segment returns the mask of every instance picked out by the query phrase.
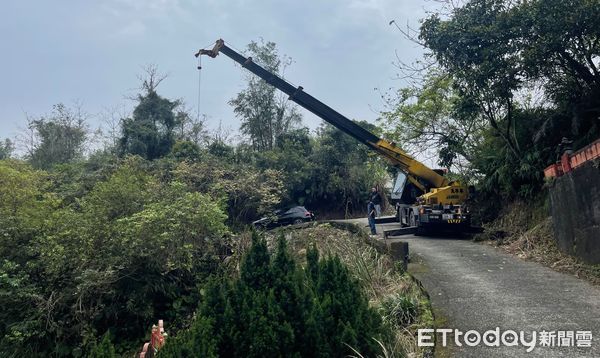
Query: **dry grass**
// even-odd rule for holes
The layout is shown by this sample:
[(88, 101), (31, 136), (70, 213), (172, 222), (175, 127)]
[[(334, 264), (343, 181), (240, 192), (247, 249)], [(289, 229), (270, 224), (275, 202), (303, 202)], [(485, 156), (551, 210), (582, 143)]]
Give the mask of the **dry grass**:
[(497, 220), (485, 226), (486, 232), (475, 237), (476, 240), (486, 240), (512, 254), (524, 259), (538, 262), (557, 271), (572, 274), (600, 286), (600, 265), (589, 265), (574, 257), (561, 252), (555, 242), (551, 217), (546, 216), (542, 210), (535, 210), (523, 203), (515, 203), (502, 213)]
[[(432, 327), (433, 319), (428, 299), (416, 281), (408, 274), (400, 272), (390, 256), (379, 252), (372, 246), (367, 243), (366, 236), (362, 230), (351, 231), (334, 227), (330, 224), (321, 224), (301, 229), (291, 230), (284, 230), (290, 246), (297, 254), (298, 260), (304, 260), (306, 247), (314, 243), (322, 255), (337, 255), (363, 287), (369, 298), (371, 306), (379, 310), (383, 320), (395, 331), (395, 339), (390, 342), (380, 342), (385, 357), (419, 357), (427, 354), (416, 345), (416, 329), (426, 327)], [(395, 317), (399, 313), (397, 302), (402, 299), (413, 302), (415, 314), (408, 322), (399, 322)]]

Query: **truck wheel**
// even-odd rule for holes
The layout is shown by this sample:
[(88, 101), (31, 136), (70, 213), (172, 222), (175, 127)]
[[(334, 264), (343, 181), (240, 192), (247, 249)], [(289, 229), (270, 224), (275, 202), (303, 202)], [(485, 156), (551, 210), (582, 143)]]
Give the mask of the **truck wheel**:
[(417, 226), (415, 216), (413, 211), (411, 210), (409, 214), (409, 223), (410, 227), (414, 227)]
[(406, 227), (407, 225), (403, 222), (403, 218), (401, 214), (401, 210), (402, 209), (398, 208), (396, 210), (396, 216), (397, 220), (400, 224), (401, 227)]

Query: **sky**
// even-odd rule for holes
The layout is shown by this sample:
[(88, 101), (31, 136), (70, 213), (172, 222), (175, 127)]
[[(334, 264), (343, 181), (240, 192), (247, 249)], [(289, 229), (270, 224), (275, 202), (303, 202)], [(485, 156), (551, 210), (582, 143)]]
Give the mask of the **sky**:
[[(227, 102), (245, 87), (245, 71), (224, 55), (214, 58), (202, 58), (201, 80), (199, 85), (197, 62), (193, 55), (199, 48), (211, 47), (216, 39), (223, 38), (231, 46), (242, 50), (250, 41), (262, 39), (277, 43), (279, 52), (292, 58), (294, 62), (285, 72), (286, 79), (350, 118), (374, 122), (384, 107), (380, 92), (406, 85), (396, 78), (397, 70), (393, 64), (397, 55), (406, 63), (422, 57), (422, 49), (402, 36), (390, 21), (418, 28), (419, 22), (436, 4), (430, 0), (329, 0), (325, 1), (227, 0), (124, 0), (80, 1), (6, 0), (0, 6), (0, 79), (0, 138), (15, 138), (25, 127), (27, 116), (34, 118), (50, 113), (54, 104), (63, 103), (68, 106), (78, 106), (88, 115), (88, 124), (92, 130), (101, 126), (109, 113), (128, 114), (136, 107), (132, 98), (138, 91), (144, 66), (152, 64), (168, 76), (158, 87), (159, 94), (170, 99), (180, 99), (196, 114), (200, 86), (200, 113), (206, 115), (208, 128), (213, 129), (221, 123), (226, 128), (237, 131), (240, 125)], [(313, 130), (323, 121), (303, 109), (304, 124)]]

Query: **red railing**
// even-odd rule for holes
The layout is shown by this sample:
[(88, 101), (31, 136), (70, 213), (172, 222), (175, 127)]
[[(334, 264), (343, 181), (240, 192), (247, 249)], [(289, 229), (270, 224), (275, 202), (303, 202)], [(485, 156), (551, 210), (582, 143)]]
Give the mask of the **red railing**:
[(544, 171), (545, 177), (549, 178), (554, 177), (558, 177), (580, 166), (589, 161), (600, 157), (600, 139), (596, 140), (596, 141), (572, 154), (564, 153), (558, 162), (547, 167)]
[(159, 320), (157, 325), (152, 326), (151, 334), (151, 338), (150, 342), (146, 342), (143, 347), (142, 350), (139, 354), (139, 358), (152, 358), (164, 344), (166, 339), (167, 335), (164, 331), (163, 320)]

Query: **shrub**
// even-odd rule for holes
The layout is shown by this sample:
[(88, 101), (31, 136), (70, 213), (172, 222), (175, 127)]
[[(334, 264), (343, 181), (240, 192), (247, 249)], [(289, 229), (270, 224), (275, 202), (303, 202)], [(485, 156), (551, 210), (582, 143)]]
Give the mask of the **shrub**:
[(160, 357), (182, 357), (187, 355), (252, 357), (275, 356), (344, 356), (354, 353), (353, 349), (367, 356), (374, 356), (382, 352), (377, 342), (386, 333), (378, 314), (368, 306), (368, 302), (360, 287), (337, 257), (330, 257), (320, 260), (316, 248), (307, 250), (307, 266), (306, 271), (297, 265), (288, 251), (285, 239), (280, 237), (274, 257), (269, 253), (266, 243), (254, 233), (252, 245), (242, 262), (239, 277), (232, 280), (214, 279), (206, 290), (197, 318), (190, 329), (169, 341), (161, 353)]
[(102, 339), (101, 342), (93, 347), (89, 355), (90, 358), (118, 358), (117, 354), (115, 353), (115, 349), (111, 342), (109, 333), (107, 332)]
[(381, 305), (382, 311), (382, 316), (390, 323), (396, 326), (402, 327), (406, 327), (413, 323), (418, 316), (419, 303), (410, 297), (402, 294), (397, 294), (392, 296), (391, 296), (384, 300)]

